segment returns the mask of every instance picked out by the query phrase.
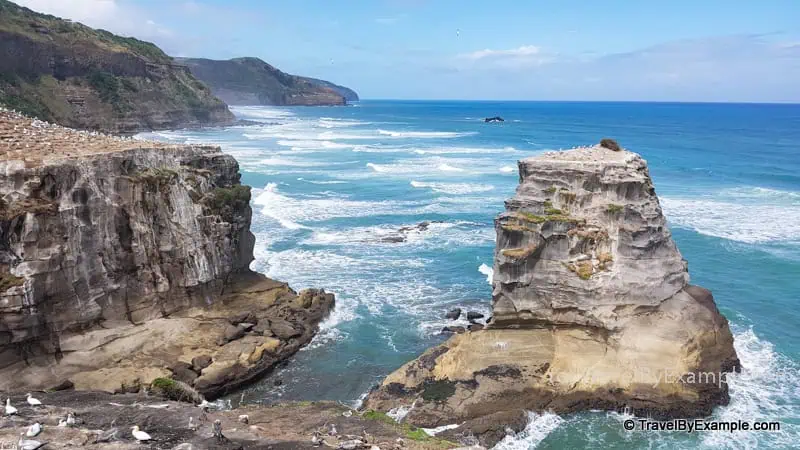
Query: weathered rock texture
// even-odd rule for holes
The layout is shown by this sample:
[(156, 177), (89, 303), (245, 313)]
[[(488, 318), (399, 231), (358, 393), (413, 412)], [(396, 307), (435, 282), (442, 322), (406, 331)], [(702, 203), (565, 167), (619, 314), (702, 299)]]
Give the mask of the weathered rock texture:
[(406, 420), (417, 425), (436, 426), (517, 409), (565, 412), (586, 409), (629, 409), (659, 418), (708, 415), (714, 406), (728, 402), (727, 385), (718, 383), (720, 374), (739, 368), (727, 320), (719, 313), (709, 290), (689, 285), (687, 267), (670, 235), (644, 160), (638, 154), (595, 147), (550, 153), (519, 162), (520, 186), (496, 221), (497, 243), (494, 272), (493, 317), (487, 329), (458, 335), (391, 374), (366, 402), (371, 408), (386, 409), (402, 404), (415, 404)]
[(129, 133), (144, 130), (213, 125), (226, 125), (234, 122), (234, 117), (225, 103), (213, 95), (208, 87), (194, 77), (185, 66), (178, 64), (155, 45), (132, 38), (124, 37), (45, 14), (40, 14), (5, 0), (0, 0), (0, 103), (34, 117), (74, 128), (98, 130), (116, 133)]
[[(237, 162), (214, 146), (167, 146), (141, 141), (96, 137), (72, 157), (38, 143), (41, 138), (57, 147), (64, 129), (2, 113), (17, 124), (16, 137), (27, 149), (30, 141), (40, 144), (25, 154), (3, 140), (0, 151), (0, 219), (0, 389), (49, 388), (68, 379), (80, 389), (127, 390), (173, 374), (212, 398), (261, 374), (311, 340), (319, 322), (333, 306), (333, 296), (322, 291), (303, 291), (299, 296), (286, 285), (249, 272), (255, 238), (250, 231), (250, 187), (241, 185)], [(211, 357), (210, 365), (194, 369), (194, 357)]]
[(221, 61), (198, 58), (177, 58), (181, 63), (187, 65), (195, 76), (211, 87), (213, 93), (228, 103), (234, 105), (286, 105), (309, 106), (331, 106), (346, 105), (348, 98), (359, 98), (352, 90), (324, 81), (287, 74), (257, 58), (248, 57)]
[[(17, 416), (0, 417), (0, 447), (14, 448), (21, 434), (33, 423), (41, 423), (43, 430), (35, 439), (48, 444), (45, 448), (56, 449), (88, 448), (117, 450), (151, 448), (164, 449), (260, 449), (289, 450), (331, 448), (369, 448), (374, 445), (384, 450), (427, 450), (455, 448), (457, 444), (428, 436), (421, 430), (395, 424), (377, 415), (361, 415), (338, 402), (286, 403), (267, 407), (253, 405), (225, 411), (212, 410), (206, 413), (191, 404), (174, 402), (140, 394), (112, 395), (106, 393), (65, 391), (52, 393), (35, 393), (44, 405), (33, 409), (26, 404), (24, 395), (11, 395), (12, 402), (21, 410)], [(154, 439), (146, 445), (133, 439), (131, 429), (136, 424)], [(59, 427), (57, 422), (70, 413), (74, 414), (76, 425), (68, 427)], [(212, 431), (213, 423), (218, 419), (224, 439), (215, 438)], [(248, 415), (247, 424), (239, 420), (240, 415)], [(312, 443), (315, 438), (325, 443)], [(8, 398), (3, 392), (0, 397)]]

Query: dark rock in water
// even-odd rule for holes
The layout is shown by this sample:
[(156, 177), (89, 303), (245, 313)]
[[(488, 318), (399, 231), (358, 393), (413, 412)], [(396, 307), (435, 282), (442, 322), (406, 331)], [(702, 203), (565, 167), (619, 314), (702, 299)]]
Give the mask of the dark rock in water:
[(467, 421), (457, 428), (437, 434), (437, 438), (446, 439), (452, 441), (457, 442), (469, 436), (477, 437), (479, 444), (486, 448), (492, 448), (506, 436), (507, 430), (511, 430), (516, 433), (520, 432), (525, 429), (528, 423), (528, 415), (524, 410), (518, 409), (514, 410), (502, 411)]
[(459, 334), (467, 332), (465, 328), (461, 326), (447, 326), (442, 329), (442, 333), (455, 333)]
[(278, 379), (273, 382), (274, 386), (279, 386), (283, 385), (283, 381), (280, 379)]
[(301, 332), (295, 329), (291, 323), (285, 320), (281, 319), (274, 319), (270, 321), (270, 328), (274, 335), (280, 338), (285, 340), (296, 336), (300, 336)]
[(468, 330), (471, 331), (478, 331), (483, 329), (484, 327), (484, 325), (477, 323), (473, 323), (468, 326)]
[(394, 236), (389, 236), (381, 238), (380, 242), (391, 243), (401, 243), (406, 241), (406, 237), (401, 235), (396, 235)]
[(481, 313), (473, 311), (469, 311), (467, 314), (467, 320), (472, 321), (474, 321), (485, 317), (485, 315)]
[(202, 356), (197, 356), (192, 359), (192, 366), (193, 370), (199, 373), (204, 369), (211, 365), (213, 361), (211, 356), (207, 355), (200, 355)]
[(385, 236), (380, 238), (380, 242), (393, 243), (401, 243), (406, 241), (409, 233), (419, 232), (423, 232), (427, 230), (432, 224), (439, 223), (444, 223), (441, 221), (424, 221), (412, 226), (402, 227), (398, 229), (397, 233), (391, 235)]
[(455, 308), (453, 309), (452, 309), (446, 313), (445, 318), (453, 320), (457, 320), (461, 315), (463, 311), (459, 308)]
[(483, 120), (487, 123), (498, 122), (504, 122), (504, 120), (503, 118), (499, 116), (494, 116), (496, 117), (486, 118)]

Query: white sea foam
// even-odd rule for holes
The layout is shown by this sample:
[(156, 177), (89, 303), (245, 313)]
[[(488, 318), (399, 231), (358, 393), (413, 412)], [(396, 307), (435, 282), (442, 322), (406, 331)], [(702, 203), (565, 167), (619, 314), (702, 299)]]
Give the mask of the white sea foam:
[(319, 185), (340, 184), (347, 184), (347, 182), (346, 181), (338, 180), (308, 180), (304, 178), (300, 177), (296, 180), (301, 181), (308, 183)]
[(512, 173), (516, 171), (517, 169), (516, 167), (510, 166), (504, 166), (500, 168), (499, 171), (503, 173)]
[[(378, 247), (406, 247), (410, 246), (427, 249), (437, 249), (458, 248), (469, 246), (487, 245), (494, 242), (494, 229), (476, 223), (463, 221), (453, 222), (432, 222), (424, 229), (417, 228), (417, 224), (410, 224), (394, 225), (386, 224), (375, 226), (363, 227), (327, 229), (316, 229), (310, 237), (301, 243), (307, 245), (329, 245), (350, 246), (354, 245)], [(400, 237), (405, 239), (401, 242), (397, 242), (395, 238)], [(399, 228), (408, 228), (402, 233)]]
[(390, 131), (379, 129), (377, 134), (394, 138), (458, 138), (478, 134), (475, 132), (447, 132), (425, 131)]
[(290, 111), (284, 109), (268, 108), (261, 106), (230, 106), (231, 111), (238, 116), (246, 119), (255, 120), (267, 120), (265, 121), (283, 119), (295, 117), (295, 114)]
[(793, 448), (800, 440), (800, 426), (796, 424), (800, 417), (800, 366), (794, 361), (776, 351), (771, 343), (759, 338), (751, 328), (735, 332), (734, 345), (742, 366), (742, 372), (738, 374), (730, 374), (728, 380), (731, 401), (729, 405), (719, 408), (714, 416), (714, 420), (733, 421), (780, 421), (782, 426), (780, 432), (765, 432), (739, 431), (732, 433), (704, 433), (702, 441), (707, 447), (714, 448), (747, 449), (764, 448)]
[(449, 425), (445, 425), (433, 428), (422, 428), (424, 432), (430, 436), (434, 436), (445, 431), (457, 428), (462, 424), (451, 424)]
[(463, 172), (466, 170), (464, 169), (452, 166), (446, 163), (442, 163), (437, 166), (437, 169), (446, 172)]
[(552, 432), (564, 423), (564, 419), (557, 415), (549, 412), (540, 414), (533, 412), (528, 412), (529, 422), (525, 429), (519, 433), (515, 433), (508, 430), (507, 436), (494, 447), (495, 450), (526, 450), (535, 448)]
[(493, 269), (485, 264), (484, 265), (483, 263), (479, 266), (478, 271), (483, 274), (486, 275), (487, 281), (489, 284), (493, 284)]
[(499, 154), (510, 154), (519, 153), (521, 152), (513, 147), (493, 148), (463, 147), (433, 147), (431, 148), (419, 148), (413, 149), (413, 153), (422, 155), (429, 154), (435, 155), (450, 154), (480, 154), (484, 155)]
[(411, 186), (418, 188), (428, 188), (435, 192), (458, 195), (459, 194), (465, 194), (485, 192), (493, 190), (495, 186), (483, 184), (455, 183), (447, 183), (423, 182), (414, 180), (410, 182)]
[(351, 200), (334, 193), (319, 193), (315, 196), (322, 198), (304, 198), (298, 199), (287, 196), (280, 192), (276, 183), (269, 183), (255, 198), (253, 202), (256, 206), (262, 207), (261, 213), (278, 221), (286, 228), (293, 229), (309, 228), (299, 223), (325, 220), (337, 217), (363, 217), (381, 214), (392, 214), (403, 211), (403, 207), (416, 206), (417, 203), (385, 201), (357, 201)]
[(748, 243), (785, 242), (800, 242), (800, 206), (783, 203), (745, 202), (742, 198), (738, 201), (726, 201), (715, 198), (682, 198), (662, 197), (661, 202), (670, 224), (694, 230), (702, 234)]

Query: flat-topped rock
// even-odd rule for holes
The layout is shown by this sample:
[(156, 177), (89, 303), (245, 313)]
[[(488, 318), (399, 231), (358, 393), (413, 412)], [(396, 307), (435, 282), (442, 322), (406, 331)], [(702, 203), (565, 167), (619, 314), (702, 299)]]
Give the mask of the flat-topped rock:
[(611, 329), (620, 326), (620, 308), (652, 307), (679, 292), (689, 281), (687, 266), (671, 237), (644, 160), (635, 153), (592, 147), (549, 153), (520, 161), (520, 184), (514, 197), (506, 202), (506, 211), (496, 219), (497, 243), (494, 272), (494, 321), (498, 326), (546, 321), (576, 323)]

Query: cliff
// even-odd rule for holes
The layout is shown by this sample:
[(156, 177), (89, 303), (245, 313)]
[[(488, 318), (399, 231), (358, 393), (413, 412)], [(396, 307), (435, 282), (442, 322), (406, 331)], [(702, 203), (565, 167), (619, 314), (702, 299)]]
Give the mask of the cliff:
[(319, 86), (332, 89), (344, 97), (347, 102), (352, 102), (359, 101), (360, 99), (357, 93), (352, 89), (323, 80), (307, 77), (300, 77), (311, 83)]
[(237, 162), (214, 146), (174, 146), (74, 131), (0, 110), (0, 269), (0, 389), (46, 388), (68, 381), (80, 389), (126, 390), (150, 383), (155, 377), (176, 376), (212, 398), (259, 376), (311, 340), (318, 324), (333, 305), (333, 295), (314, 290), (295, 293), (287, 285), (248, 271), (253, 257), (254, 237), (250, 231), (250, 187), (241, 185)]
[(48, 15), (40, 14), (5, 0), (0, 0), (0, 103), (31, 116), (73, 128), (97, 130), (115, 133), (131, 133), (143, 130), (231, 124), (235, 118), (225, 104), (215, 96), (183, 66), (178, 64), (153, 44), (120, 36)]
[(189, 67), (193, 75), (210, 86), (213, 93), (231, 105), (275, 105), (298, 106), (329, 106), (346, 105), (348, 96), (357, 96), (353, 91), (324, 81), (287, 74), (257, 58), (239, 58), (223, 61), (195, 58), (177, 58), (182, 63)]
[[(645, 160), (635, 153), (595, 147), (549, 153), (519, 162), (520, 184), (514, 197), (506, 202), (506, 211), (496, 218), (497, 239), (493, 283), (493, 316), (485, 330), (459, 334), (391, 374), (367, 400), (368, 407), (385, 410), (403, 405), (412, 407), (405, 421), (422, 427), (467, 422), (449, 433), (456, 436), (475, 431), (487, 422), (504, 421), (523, 410), (548, 410), (561, 413), (590, 409), (627, 410), (660, 419), (709, 415), (714, 406), (728, 403), (728, 393), (723, 374), (739, 368), (727, 320), (718, 312), (710, 291), (690, 284), (686, 265), (669, 233)], [(497, 434), (482, 436), (484, 443), (496, 442)]]

